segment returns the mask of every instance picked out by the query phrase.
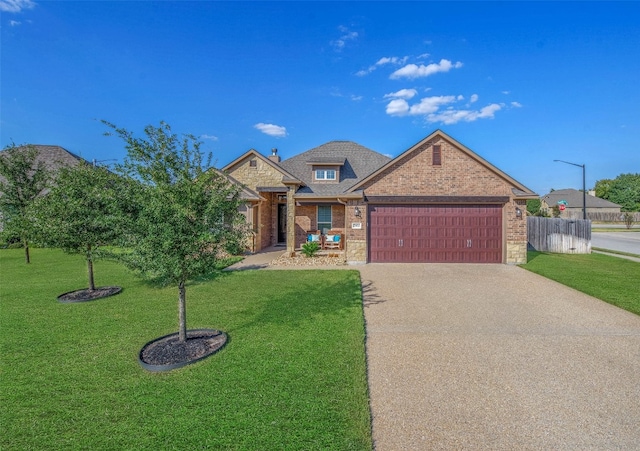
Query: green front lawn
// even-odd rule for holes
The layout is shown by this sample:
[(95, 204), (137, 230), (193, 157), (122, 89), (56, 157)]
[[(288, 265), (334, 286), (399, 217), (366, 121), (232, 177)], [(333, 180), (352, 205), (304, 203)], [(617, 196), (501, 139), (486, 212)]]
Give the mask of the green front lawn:
[(145, 342), (177, 330), (177, 288), (157, 289), (144, 284), (115, 262), (96, 263), (96, 286), (119, 285), (125, 289), (116, 296), (86, 303), (62, 304), (55, 299), (58, 294), (87, 286), (83, 259), (53, 250), (32, 249), (32, 265), (24, 265), (22, 249), (0, 251), (0, 378), (0, 450), (43, 449), (148, 449), (363, 450), (372, 448), (364, 349), (365, 335), (359, 274), (355, 271), (248, 271), (223, 273), (187, 288), (188, 328), (218, 328), (227, 332), (230, 340), (220, 352), (196, 364), (167, 373), (148, 373), (139, 366), (136, 356)]
[(640, 263), (625, 259), (596, 253), (588, 254), (556, 254), (536, 252), (529, 252), (527, 265), (521, 265), (524, 268), (629, 311), (640, 315)]

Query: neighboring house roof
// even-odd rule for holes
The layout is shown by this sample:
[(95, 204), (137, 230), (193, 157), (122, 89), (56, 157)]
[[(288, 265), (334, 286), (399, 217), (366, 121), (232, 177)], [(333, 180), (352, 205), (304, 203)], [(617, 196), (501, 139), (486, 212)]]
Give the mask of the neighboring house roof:
[(54, 145), (26, 145), (22, 146), (19, 146), (19, 149), (25, 148), (29, 146), (36, 148), (38, 152), (36, 159), (36, 162), (42, 161), (48, 169), (54, 171), (63, 166), (74, 166), (83, 161), (88, 164), (92, 164), (81, 157), (60, 146)]
[[(569, 208), (582, 208), (583, 204), (583, 192), (575, 189), (562, 189), (553, 191), (541, 197), (541, 200), (551, 207), (555, 205), (560, 201), (563, 200), (567, 202)], [(587, 209), (602, 208), (620, 208), (621, 206), (610, 201), (587, 194), (585, 198)]]
[[(27, 145), (16, 146), (18, 150), (26, 149), (28, 147), (36, 148), (37, 152), (35, 163), (43, 162), (47, 170), (54, 173), (60, 168), (66, 166), (74, 166), (83, 161), (90, 165), (88, 161), (62, 147), (54, 145), (37, 145), (25, 144)], [(0, 158), (2, 158), (6, 152), (7, 149), (0, 151)], [(0, 176), (0, 181), (5, 181), (4, 177)]]
[(515, 189), (512, 191), (516, 198), (523, 199), (533, 199), (538, 198), (537, 194), (490, 163), (471, 150), (440, 130), (435, 131), (395, 158), (389, 161), (352, 187), (351, 190), (355, 190), (360, 188), (373, 178), (391, 168), (398, 162), (411, 155), (415, 150), (426, 142), (438, 137), (448, 141), (471, 158), (511, 184)]
[[(354, 142), (348, 141), (332, 141), (280, 162), (280, 166), (305, 183), (296, 193), (296, 197), (331, 197), (346, 193), (353, 186), (358, 183), (381, 166), (391, 160), (390, 158)], [(312, 164), (331, 164), (340, 166), (340, 179), (338, 183), (316, 183), (313, 178)]]

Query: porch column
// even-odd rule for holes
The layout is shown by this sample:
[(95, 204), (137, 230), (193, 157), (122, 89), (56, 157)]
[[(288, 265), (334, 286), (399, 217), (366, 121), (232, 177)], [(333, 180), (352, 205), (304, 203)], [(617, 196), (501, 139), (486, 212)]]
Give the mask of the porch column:
[(287, 247), (287, 255), (291, 257), (295, 252), (295, 203), (294, 196), (296, 189), (296, 185), (288, 185), (287, 198), (287, 241), (286, 239)]

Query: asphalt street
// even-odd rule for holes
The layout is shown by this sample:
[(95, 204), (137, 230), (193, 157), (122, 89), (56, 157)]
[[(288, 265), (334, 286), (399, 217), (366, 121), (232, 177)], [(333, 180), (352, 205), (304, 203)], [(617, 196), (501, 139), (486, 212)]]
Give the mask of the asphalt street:
[(640, 231), (636, 232), (598, 232), (597, 229), (592, 229), (592, 247), (612, 250), (637, 254), (640, 254)]

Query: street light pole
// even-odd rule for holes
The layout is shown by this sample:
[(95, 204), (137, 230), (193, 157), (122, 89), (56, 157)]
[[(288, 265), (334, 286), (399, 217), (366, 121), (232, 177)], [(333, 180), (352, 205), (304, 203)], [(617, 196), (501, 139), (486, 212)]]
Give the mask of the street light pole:
[(552, 160), (555, 162), (561, 162), (567, 164), (573, 165), (582, 168), (583, 182), (583, 219), (587, 220), (586, 203), (586, 171), (585, 164), (577, 164), (562, 160)]

